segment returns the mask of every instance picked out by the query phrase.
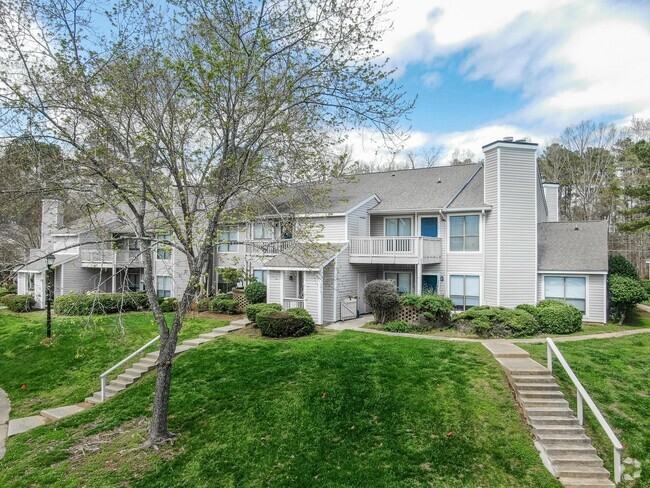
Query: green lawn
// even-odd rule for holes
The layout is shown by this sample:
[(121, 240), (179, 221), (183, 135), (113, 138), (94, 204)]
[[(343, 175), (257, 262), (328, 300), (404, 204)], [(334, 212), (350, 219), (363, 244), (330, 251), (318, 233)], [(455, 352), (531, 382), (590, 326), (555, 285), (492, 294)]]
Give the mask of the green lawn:
[[(565, 343), (558, 344), (559, 348), (584, 386), (616, 432), (622, 443), (626, 446), (624, 457), (631, 457), (642, 462), (641, 478), (624, 486), (650, 487), (650, 335), (642, 334), (623, 338)], [(608, 469), (612, 469), (612, 445), (591, 415), (587, 413), (587, 428)], [(575, 408), (575, 388), (557, 362), (554, 372), (561, 381), (561, 387)], [(517, 344), (530, 352), (535, 359), (545, 364), (546, 358), (545, 345), (529, 344)]]
[(479, 344), (456, 344), (346, 332), (325, 331), (308, 338), (289, 340), (266, 340), (250, 336), (248, 331), (219, 339), (179, 356), (175, 363), (170, 409), (170, 429), (178, 434), (175, 444), (156, 451), (137, 449), (146, 437), (146, 421), (149, 417), (154, 381), (152, 374), (107, 403), (83, 413), (10, 439), (6, 457), (0, 463), (0, 486), (114, 486), (155, 487), (261, 486), (388, 487), (393, 486), (480, 487), (560, 487), (543, 467), (528, 430), (520, 418), (502, 370), (487, 351)]
[[(89, 318), (75, 317), (58, 317), (53, 320), (53, 340), (50, 344), (41, 342), (45, 335), (45, 316), (43, 312), (17, 314), (0, 309), (0, 387), (6, 391), (12, 403), (11, 417), (15, 418), (35, 414), (44, 408), (65, 405), (82, 401), (100, 386), (98, 375), (159, 334), (150, 313), (133, 313)], [(195, 337), (227, 322), (198, 318), (189, 318), (180, 336), (186, 338)]]

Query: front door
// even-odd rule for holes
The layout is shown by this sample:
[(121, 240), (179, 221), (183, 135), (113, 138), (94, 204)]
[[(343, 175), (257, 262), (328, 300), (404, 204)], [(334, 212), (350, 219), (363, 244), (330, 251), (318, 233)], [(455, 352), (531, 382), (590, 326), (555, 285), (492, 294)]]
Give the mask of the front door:
[(421, 237), (438, 237), (438, 217), (422, 217), (421, 220)]
[(369, 308), (365, 300), (365, 296), (364, 291), (365, 287), (368, 282), (368, 275), (364, 273), (358, 275), (358, 289), (357, 293), (358, 301), (357, 306), (360, 314), (365, 314), (370, 312)]
[(436, 293), (438, 284), (438, 275), (422, 275), (422, 293)]

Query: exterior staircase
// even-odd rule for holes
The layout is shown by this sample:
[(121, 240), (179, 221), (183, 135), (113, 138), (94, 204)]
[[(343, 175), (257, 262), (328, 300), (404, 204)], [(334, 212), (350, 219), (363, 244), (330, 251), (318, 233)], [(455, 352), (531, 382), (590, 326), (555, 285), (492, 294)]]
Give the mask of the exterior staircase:
[[(106, 385), (105, 398), (107, 399), (111, 398), (120, 392), (126, 389), (140, 379), (147, 373), (156, 368), (159, 352), (155, 351), (147, 354), (116, 378)], [(175, 352), (175, 356), (181, 353), (222, 336), (230, 332), (243, 328), (248, 321), (244, 320), (231, 322), (231, 325), (216, 328), (208, 333), (201, 334), (198, 338), (187, 340), (177, 346)], [(101, 391), (97, 391), (91, 396), (86, 398), (85, 402), (92, 404), (102, 403)]]
[(566, 488), (614, 488), (614, 484), (610, 479), (610, 472), (603, 467), (603, 462), (570, 407), (554, 378), (548, 369), (531, 359), (527, 352), (509, 342), (492, 341), (484, 343), (503, 367), (523, 413), (532, 430), (536, 446), (546, 467)]

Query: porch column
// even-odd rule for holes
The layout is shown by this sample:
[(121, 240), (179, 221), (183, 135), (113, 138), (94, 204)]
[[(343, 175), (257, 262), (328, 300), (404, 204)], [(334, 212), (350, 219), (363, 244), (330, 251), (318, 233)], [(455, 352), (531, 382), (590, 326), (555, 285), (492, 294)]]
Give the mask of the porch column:
[(284, 289), (285, 271), (281, 269), (280, 274), (280, 304), (284, 309)]
[(112, 269), (112, 276), (111, 281), (112, 289), (111, 293), (116, 293), (116, 267), (114, 262)]
[(416, 293), (419, 295), (423, 294), (422, 293), (422, 279), (423, 265), (419, 262), (416, 266)]

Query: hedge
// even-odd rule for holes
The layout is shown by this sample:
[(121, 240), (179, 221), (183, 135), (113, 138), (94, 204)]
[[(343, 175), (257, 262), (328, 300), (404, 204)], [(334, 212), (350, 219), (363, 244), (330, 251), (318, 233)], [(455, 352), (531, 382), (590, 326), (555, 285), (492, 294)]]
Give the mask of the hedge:
[(451, 299), (434, 293), (425, 293), (421, 295), (406, 294), (399, 297), (399, 303), (404, 306), (410, 306), (422, 314), (428, 322), (444, 327), (449, 324), (451, 317), (451, 313), (455, 307)]
[(267, 309), (258, 313), (256, 318), (258, 326), (263, 336), (278, 338), (289, 337), (296, 337), (308, 335), (314, 332), (315, 328), (314, 322), (310, 315), (303, 309), (291, 309), (285, 312), (281, 311)]
[(610, 311), (611, 319), (620, 324), (624, 321), (628, 309), (638, 303), (642, 302), (648, 298), (648, 291), (645, 284), (641, 281), (628, 277), (620, 275), (611, 275), (609, 281), (609, 289)]
[(228, 294), (223, 294), (215, 297), (210, 303), (210, 308), (213, 313), (234, 314), (238, 313), (238, 309), (239, 305), (237, 301), (233, 299), (225, 298), (223, 296)]
[(89, 315), (94, 313), (99, 314), (108, 314), (122, 312), (127, 312), (147, 309), (149, 305), (148, 299), (146, 293), (141, 292), (135, 293), (108, 293), (82, 294), (72, 293), (57, 297), (54, 301), (54, 311), (60, 315)]
[(31, 295), (21, 295), (7, 294), (0, 299), (1, 303), (7, 307), (10, 311), (18, 313), (29, 312), (34, 309), (35, 303), (35, 298)]
[(543, 300), (537, 304), (536, 316), (538, 324), (538, 328), (540, 332), (548, 334), (568, 334), (576, 332), (582, 329), (582, 321), (583, 315), (576, 307), (565, 302), (557, 300)]
[(256, 318), (258, 313), (264, 310), (272, 310), (281, 311), (283, 307), (279, 304), (273, 303), (260, 303), (256, 304), (249, 305), (246, 309), (246, 316), (252, 323), (256, 323)]
[(254, 281), (247, 286), (244, 290), (244, 294), (248, 303), (251, 304), (258, 304), (266, 302), (267, 293), (267, 289), (266, 285), (260, 282)]
[(623, 256), (619, 255), (611, 255), (609, 258), (609, 272), (610, 276), (617, 275), (623, 276), (637, 280), (639, 279), (638, 273), (633, 263), (629, 260)]
[(502, 307), (476, 306), (455, 316), (452, 321), (457, 330), (461, 332), (470, 332), (482, 337), (494, 338), (517, 337), (532, 335), (536, 334), (537, 328), (535, 317), (525, 310), (509, 309)]

